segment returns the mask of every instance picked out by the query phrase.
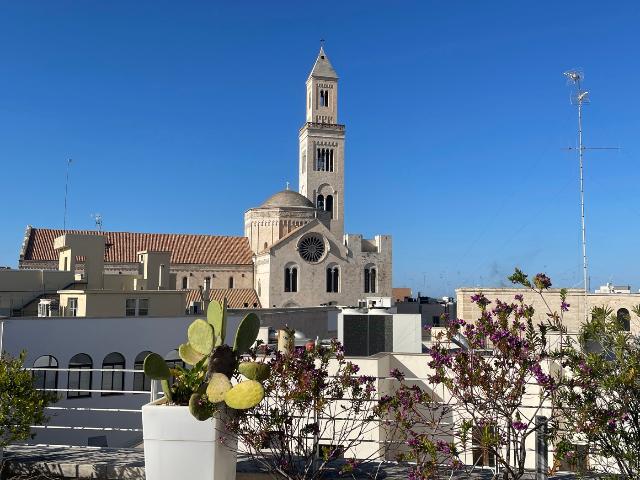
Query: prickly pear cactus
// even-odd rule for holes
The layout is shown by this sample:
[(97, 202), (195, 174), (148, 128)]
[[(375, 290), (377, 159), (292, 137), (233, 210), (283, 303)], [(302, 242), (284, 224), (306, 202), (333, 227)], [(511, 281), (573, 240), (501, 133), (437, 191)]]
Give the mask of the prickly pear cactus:
[(197, 319), (188, 326), (188, 337), (190, 346), (197, 352), (203, 355), (209, 355), (211, 352), (214, 345), (214, 331), (212, 325), (201, 319)]
[[(151, 378), (160, 380), (167, 399), (170, 404), (175, 397), (177, 403), (183, 405), (188, 402), (190, 412), (197, 420), (205, 420), (211, 417), (223, 400), (229, 408), (240, 409), (248, 409), (258, 404), (264, 397), (264, 390), (260, 382), (266, 380), (270, 373), (270, 366), (257, 362), (247, 362), (239, 363), (241, 356), (248, 351), (255, 342), (260, 328), (260, 320), (254, 313), (250, 313), (242, 319), (235, 334), (233, 347), (223, 343), (226, 335), (227, 311), (226, 298), (222, 303), (211, 301), (207, 309), (207, 320), (197, 319), (190, 324), (187, 331), (188, 342), (181, 344), (178, 350), (181, 360), (193, 367), (189, 369), (178, 367), (169, 370), (164, 359), (156, 354), (151, 354), (145, 359), (144, 368), (146, 374)], [(239, 373), (250, 379), (233, 386), (231, 380)], [(173, 377), (173, 385), (169, 386), (169, 379)]]
[(227, 376), (221, 373), (214, 373), (210, 379), (206, 390), (206, 394), (209, 401), (213, 403), (218, 403), (223, 401), (226, 393), (232, 388), (232, 384)]
[(256, 362), (243, 362), (238, 365), (238, 371), (248, 379), (253, 380), (260, 382), (265, 381), (269, 377), (270, 371), (270, 366), (264, 363)]
[(252, 408), (262, 401), (264, 397), (264, 390), (262, 384), (254, 380), (247, 380), (237, 384), (225, 393), (224, 400), (227, 406), (234, 409), (241, 410)]
[(259, 333), (260, 325), (260, 321), (258, 317), (255, 313), (249, 313), (243, 318), (238, 327), (235, 337), (233, 350), (239, 355), (246, 353), (255, 342)]

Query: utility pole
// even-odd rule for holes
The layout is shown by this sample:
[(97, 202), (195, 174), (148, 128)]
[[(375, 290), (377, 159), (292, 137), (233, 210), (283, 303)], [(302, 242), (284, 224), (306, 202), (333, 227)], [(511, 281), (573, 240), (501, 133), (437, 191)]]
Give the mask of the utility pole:
[(583, 268), (584, 302), (585, 320), (589, 319), (588, 297), (590, 278), (588, 272), (588, 266), (586, 244), (585, 209), (584, 180), (584, 154), (585, 150), (613, 150), (617, 147), (584, 147), (583, 142), (582, 115), (582, 108), (584, 104), (590, 103), (589, 92), (582, 88), (582, 83), (584, 76), (582, 72), (578, 70), (570, 70), (563, 73), (568, 80), (568, 83), (574, 87), (574, 93), (571, 97), (571, 102), (577, 106), (578, 120), (578, 147), (577, 145), (579, 164), (580, 196), (581, 220), (581, 240), (582, 246)]
[(588, 280), (588, 268), (586, 248), (585, 208), (584, 195), (584, 153), (582, 129), (582, 107), (585, 102), (589, 102), (588, 91), (582, 90), (582, 84), (583, 74), (575, 69), (564, 73), (570, 83), (575, 86), (576, 92), (572, 99), (577, 106), (578, 116), (578, 146), (579, 168), (580, 192), (581, 224), (582, 258), (583, 256), (583, 282), (585, 293), (585, 304), (584, 306), (586, 319), (588, 319), (588, 293), (589, 289)]

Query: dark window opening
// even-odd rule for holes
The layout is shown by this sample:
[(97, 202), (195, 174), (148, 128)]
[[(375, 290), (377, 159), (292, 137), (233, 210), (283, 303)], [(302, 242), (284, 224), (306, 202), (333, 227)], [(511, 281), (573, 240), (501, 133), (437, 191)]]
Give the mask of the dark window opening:
[(101, 390), (113, 390), (113, 392), (101, 392), (101, 396), (116, 395), (122, 395), (122, 390), (124, 390), (124, 372), (119, 370), (124, 370), (125, 366), (125, 360), (124, 356), (116, 352), (112, 352), (105, 357), (102, 366), (103, 369), (109, 369), (112, 371), (102, 371), (102, 385)]
[(32, 374), (35, 387), (42, 390), (53, 390), (57, 389), (58, 383), (58, 362), (56, 358), (50, 355), (38, 357), (32, 366), (40, 370), (33, 370)]
[(69, 369), (73, 369), (68, 372), (68, 387), (67, 398), (72, 398), (91, 397), (91, 392), (79, 390), (91, 390), (92, 386), (92, 374), (91, 370), (93, 366), (91, 356), (81, 353), (73, 356), (70, 360), (69, 365)]
[(630, 323), (631, 319), (629, 311), (625, 308), (622, 308), (617, 311), (616, 317), (620, 328), (624, 331), (630, 331)]
[(333, 218), (333, 197), (332, 195), (328, 195), (326, 196), (325, 205), (325, 210), (331, 213), (331, 218)]
[(151, 391), (151, 379), (147, 377), (144, 373), (143, 369), (144, 363), (145, 358), (152, 352), (149, 351), (143, 351), (136, 356), (134, 362), (134, 370), (137, 370), (134, 374), (133, 383), (133, 391)]

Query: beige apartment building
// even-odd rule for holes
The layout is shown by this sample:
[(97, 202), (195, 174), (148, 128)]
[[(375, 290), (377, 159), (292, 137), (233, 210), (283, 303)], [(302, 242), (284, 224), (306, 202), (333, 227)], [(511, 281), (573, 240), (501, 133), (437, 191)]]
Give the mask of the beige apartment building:
[[(625, 329), (635, 334), (640, 334), (640, 320), (633, 314), (633, 308), (640, 303), (640, 293), (614, 293), (605, 293), (601, 291), (594, 293), (588, 293), (585, 300), (585, 292), (581, 289), (568, 289), (566, 303), (570, 304), (568, 311), (563, 313), (563, 322), (569, 333), (578, 333), (584, 320), (594, 307), (607, 307), (616, 315)], [(479, 317), (480, 310), (471, 300), (472, 295), (481, 292), (490, 300), (495, 303), (496, 299), (509, 303), (514, 302), (515, 295), (522, 294), (526, 303), (534, 306), (537, 320), (541, 322), (545, 321), (550, 310), (560, 312), (561, 301), (560, 296), (560, 289), (549, 289), (541, 295), (524, 288), (475, 288), (467, 287), (456, 289), (457, 311), (458, 317), (470, 322)]]

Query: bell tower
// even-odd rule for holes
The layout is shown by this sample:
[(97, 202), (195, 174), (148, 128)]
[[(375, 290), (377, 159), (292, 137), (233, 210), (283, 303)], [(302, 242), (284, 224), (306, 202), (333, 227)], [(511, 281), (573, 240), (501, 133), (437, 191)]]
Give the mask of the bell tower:
[(345, 126), (338, 124), (338, 77), (322, 47), (306, 82), (306, 121), (299, 133), (299, 191), (311, 201), (320, 210), (325, 210), (330, 217), (329, 228), (337, 238), (342, 239), (344, 232), (344, 150)]

